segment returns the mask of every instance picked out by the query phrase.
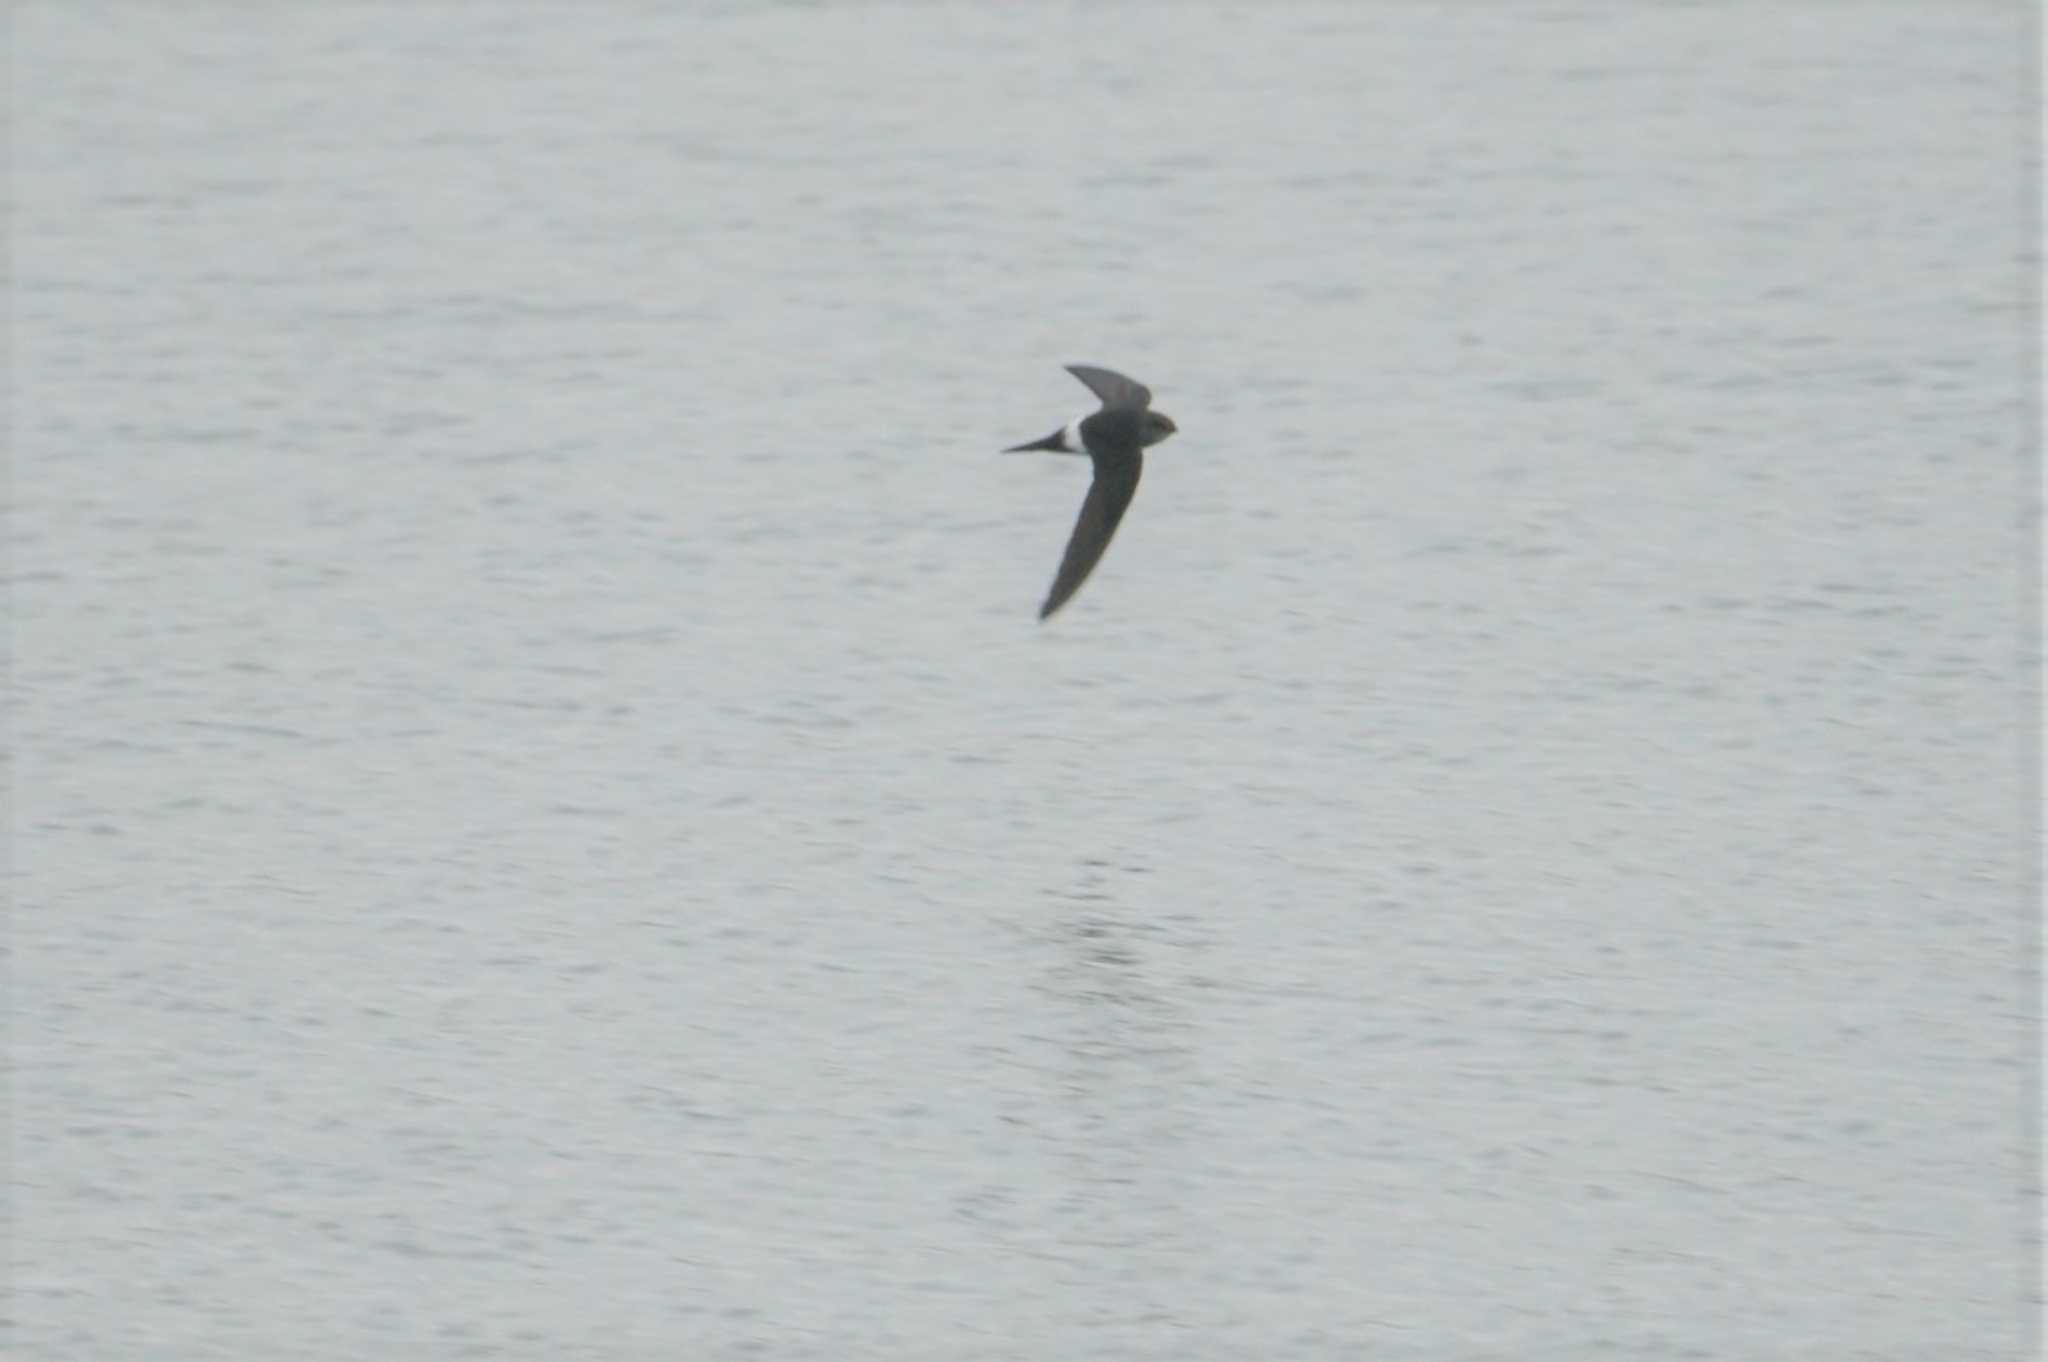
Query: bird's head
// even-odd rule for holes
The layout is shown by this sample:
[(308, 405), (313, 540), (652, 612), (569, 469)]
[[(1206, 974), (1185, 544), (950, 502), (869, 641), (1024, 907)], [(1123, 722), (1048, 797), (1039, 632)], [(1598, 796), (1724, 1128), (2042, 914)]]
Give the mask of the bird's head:
[(1162, 412), (1147, 410), (1143, 415), (1141, 434), (1142, 444), (1146, 446), (1157, 444), (1175, 433), (1177, 428), (1173, 420)]

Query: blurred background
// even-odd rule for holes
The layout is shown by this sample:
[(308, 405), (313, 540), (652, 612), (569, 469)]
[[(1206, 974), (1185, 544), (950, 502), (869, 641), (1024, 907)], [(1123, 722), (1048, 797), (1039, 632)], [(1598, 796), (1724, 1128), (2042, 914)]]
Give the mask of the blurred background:
[[(2008, 3), (1731, 3), (22, 6), (11, 17), (12, 1336), (24, 1359), (1528, 1359), (2013, 1358), (2033, 1340), (2038, 988), (2033, 670), (2037, 18)], [(1083, 460), (996, 455), (1092, 406), (1066, 362), (1130, 372), (1179, 423), (1091, 583), (1047, 625), (1034, 618), (1088, 480)]]

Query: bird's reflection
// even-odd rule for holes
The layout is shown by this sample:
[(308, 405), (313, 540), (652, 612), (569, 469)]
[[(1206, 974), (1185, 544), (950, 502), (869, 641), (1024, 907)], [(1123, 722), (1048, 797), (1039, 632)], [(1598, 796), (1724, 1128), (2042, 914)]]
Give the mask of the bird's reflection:
[[(1117, 1254), (1112, 1274), (1136, 1283), (1176, 1281), (1165, 1268), (1199, 1243), (1187, 1216), (1186, 1156), (1196, 1143), (1200, 1072), (1197, 1030), (1178, 993), (1195, 943), (1170, 923), (1154, 915), (1145, 865), (1128, 859), (1088, 858), (1073, 865), (1062, 883), (1047, 890), (1049, 961), (1037, 987), (1048, 1008), (1043, 1038), (1050, 1046), (1041, 1132), (1055, 1143), (1052, 1160), (1065, 1184), (1054, 1210), (1064, 1244), (1078, 1254), (1113, 1247)], [(1171, 1300), (1147, 1302), (1149, 1310), (1172, 1309)]]

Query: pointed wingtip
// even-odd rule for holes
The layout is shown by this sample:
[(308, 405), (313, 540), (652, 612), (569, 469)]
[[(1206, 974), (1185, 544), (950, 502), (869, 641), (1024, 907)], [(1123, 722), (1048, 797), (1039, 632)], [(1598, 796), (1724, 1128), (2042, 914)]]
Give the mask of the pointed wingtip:
[(1067, 364), (1066, 368), (1070, 374), (1090, 389), (1106, 409), (1128, 408), (1141, 410), (1149, 406), (1151, 401), (1150, 391), (1143, 385), (1118, 372), (1090, 364)]

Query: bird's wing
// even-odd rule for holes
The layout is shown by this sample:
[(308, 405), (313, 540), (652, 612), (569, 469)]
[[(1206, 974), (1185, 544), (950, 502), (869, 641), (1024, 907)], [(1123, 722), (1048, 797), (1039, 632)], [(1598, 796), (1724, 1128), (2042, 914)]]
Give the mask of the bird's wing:
[(1105, 409), (1143, 410), (1149, 406), (1152, 396), (1145, 386), (1112, 371), (1087, 365), (1068, 365), (1066, 369), (1097, 395)]
[(1055, 579), (1038, 615), (1044, 620), (1061, 607), (1078, 591), (1102, 556), (1136, 491), (1142, 468), (1142, 454), (1135, 449), (1095, 456), (1094, 479), (1082, 506)]

